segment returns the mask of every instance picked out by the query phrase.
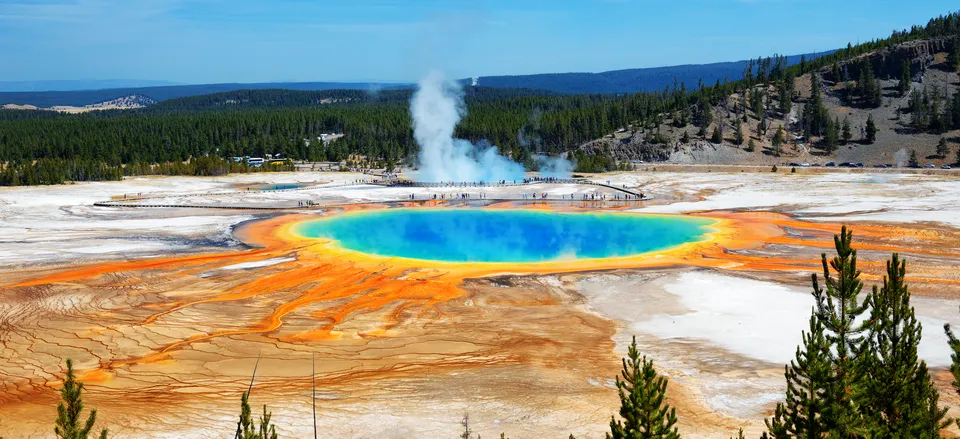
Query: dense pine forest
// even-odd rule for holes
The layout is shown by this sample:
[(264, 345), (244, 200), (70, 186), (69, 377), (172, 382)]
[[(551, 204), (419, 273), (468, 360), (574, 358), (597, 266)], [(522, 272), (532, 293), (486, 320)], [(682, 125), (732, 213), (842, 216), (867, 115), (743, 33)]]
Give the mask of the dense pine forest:
[[(368, 165), (414, 161), (417, 152), (407, 106), (412, 90), (386, 90), (378, 92), (351, 90), (304, 91), (282, 90), (246, 90), (165, 101), (144, 109), (93, 112), (75, 115), (44, 111), (0, 110), (0, 163), (4, 163), (1, 184), (53, 184), (65, 181), (116, 179), (136, 168), (138, 173), (153, 173), (154, 166), (172, 172), (206, 175), (208, 165), (198, 169), (188, 163), (201, 157), (263, 156), (268, 153), (295, 160), (340, 161), (356, 155), (366, 157)], [(557, 95), (533, 90), (468, 87), (464, 89), (467, 114), (457, 128), (456, 136), (476, 142), (485, 141), (533, 169), (532, 154), (555, 155), (573, 151), (580, 171), (610, 171), (617, 163), (600, 153), (586, 154), (577, 147), (626, 126), (657, 131), (650, 136), (651, 143), (668, 141), (658, 133), (662, 123), (668, 119), (685, 126), (689, 121), (703, 128), (702, 138), (713, 118), (711, 109), (733, 93), (744, 92), (759, 84), (776, 87), (776, 99), (784, 110), (795, 100), (793, 78), (908, 41), (926, 38), (950, 38), (951, 52), (960, 60), (960, 17), (955, 13), (933, 19), (926, 25), (895, 32), (888, 38), (849, 46), (819, 58), (788, 65), (785, 56), (757, 58), (736, 81), (689, 85), (679, 82), (658, 92), (619, 95)], [(805, 106), (803, 122), (807, 135), (839, 135), (841, 121), (825, 120), (816, 102)], [(954, 120), (942, 116), (944, 105), (921, 96), (917, 97), (918, 124), (927, 129), (939, 129)], [(875, 105), (877, 100), (873, 73), (866, 68), (852, 74), (861, 78), (850, 96), (860, 105)], [(345, 134), (342, 139), (327, 145), (307, 140), (332, 131)], [(960, 111), (960, 98), (954, 99)]]

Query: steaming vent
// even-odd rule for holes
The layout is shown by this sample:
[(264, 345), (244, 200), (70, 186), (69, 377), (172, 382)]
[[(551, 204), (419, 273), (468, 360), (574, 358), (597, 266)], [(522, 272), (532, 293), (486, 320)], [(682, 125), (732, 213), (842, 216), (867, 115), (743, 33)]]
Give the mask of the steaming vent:
[[(411, 99), (410, 109), (414, 131), (414, 137), (420, 147), (419, 158), (419, 169), (415, 178), (419, 181), (430, 182), (493, 182), (501, 180), (523, 180), (525, 172), (524, 166), (499, 153), (497, 147), (484, 141), (474, 144), (467, 140), (454, 138), (455, 128), (466, 112), (462, 88), (457, 82), (446, 79), (442, 73), (434, 70), (419, 82), (418, 89)], [(572, 165), (564, 159), (557, 158), (546, 161), (550, 169), (564, 171), (572, 169)], [(478, 78), (473, 78), (475, 85)]]

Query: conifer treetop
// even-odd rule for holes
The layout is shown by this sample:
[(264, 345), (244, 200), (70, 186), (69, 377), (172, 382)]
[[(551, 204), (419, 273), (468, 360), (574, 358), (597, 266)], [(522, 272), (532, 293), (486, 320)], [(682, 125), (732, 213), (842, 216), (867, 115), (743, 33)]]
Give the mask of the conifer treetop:
[(620, 414), (622, 421), (611, 418), (611, 432), (606, 435), (606, 439), (681, 439), (676, 425), (677, 419), (675, 410), (665, 402), (667, 379), (658, 375), (653, 366), (653, 362), (645, 357), (641, 357), (636, 345), (636, 338), (634, 336), (627, 355), (623, 360), (622, 378), (617, 376), (616, 383), (621, 403)]

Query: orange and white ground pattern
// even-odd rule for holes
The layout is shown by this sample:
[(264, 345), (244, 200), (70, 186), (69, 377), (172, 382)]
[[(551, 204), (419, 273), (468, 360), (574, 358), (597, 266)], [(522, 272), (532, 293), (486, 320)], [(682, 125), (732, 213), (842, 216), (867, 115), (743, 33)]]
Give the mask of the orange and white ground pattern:
[[(843, 224), (852, 229), (866, 288), (881, 282), (885, 260), (895, 251), (907, 258), (908, 282), (924, 331), (919, 355), (929, 364), (953, 415), (960, 400), (950, 388), (949, 353), (941, 325), (960, 321), (960, 177), (884, 173), (776, 174), (764, 173), (630, 173), (588, 176), (591, 180), (646, 193), (649, 201), (618, 201), (609, 187), (573, 183), (461, 188), (401, 188), (363, 184), (370, 176), (342, 173), (291, 173), (205, 178), (138, 178), (120, 182), (0, 189), (0, 435), (6, 438), (50, 438), (66, 358), (71, 358), (86, 389), (85, 400), (115, 437), (221, 438), (233, 433), (241, 397), (259, 360), (250, 402), (269, 407), (281, 437), (312, 436), (314, 403), (321, 437), (451, 438), (468, 412), (475, 431), (485, 437), (601, 437), (619, 403), (613, 381), (631, 337), (669, 380), (669, 402), (677, 408), (681, 432), (688, 438), (727, 437), (740, 428), (757, 435), (784, 390), (783, 367), (792, 357), (813, 306), (809, 283)], [(454, 263), (376, 256), (340, 248), (335, 242), (301, 237), (293, 229), (300, 222), (347, 212), (399, 208), (533, 209), (565, 212), (606, 211), (707, 217), (716, 221), (702, 241), (636, 256), (532, 263)], [(287, 183), (295, 189), (258, 190)], [(467, 192), (468, 203), (447, 195)], [(546, 201), (523, 196), (547, 193)]]

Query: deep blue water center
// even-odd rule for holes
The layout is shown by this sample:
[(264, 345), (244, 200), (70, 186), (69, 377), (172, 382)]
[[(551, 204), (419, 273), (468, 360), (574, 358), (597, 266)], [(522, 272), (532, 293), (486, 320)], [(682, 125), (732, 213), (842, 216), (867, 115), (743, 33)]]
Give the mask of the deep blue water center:
[(563, 213), (520, 210), (443, 209), (394, 209), (339, 215), (306, 222), (298, 226), (297, 232), (304, 237), (333, 239), (344, 248), (377, 255), (454, 262), (540, 262), (553, 260), (616, 257), (640, 254), (700, 240), (714, 221), (704, 218), (615, 213)]

